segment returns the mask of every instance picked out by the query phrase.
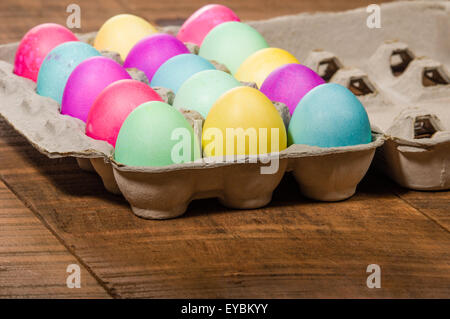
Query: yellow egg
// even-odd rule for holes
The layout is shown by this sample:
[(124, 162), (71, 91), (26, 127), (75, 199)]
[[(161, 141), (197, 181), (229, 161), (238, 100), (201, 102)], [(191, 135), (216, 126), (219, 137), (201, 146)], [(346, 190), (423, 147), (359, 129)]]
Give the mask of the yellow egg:
[(278, 152), (286, 148), (287, 142), (286, 130), (282, 119), (277, 110), (269, 99), (257, 89), (243, 86), (231, 89), (222, 95), (214, 104), (209, 112), (203, 127), (202, 138), (203, 149), (206, 156), (243, 155), (251, 155), (273, 153)]
[(102, 26), (98, 32), (94, 42), (94, 47), (98, 50), (105, 50), (118, 52), (123, 60), (124, 60), (131, 49), (138, 41), (147, 36), (158, 32), (157, 29), (144, 19), (130, 14), (120, 14), (108, 19)]
[(259, 88), (271, 72), (283, 65), (292, 63), (299, 64), (300, 62), (290, 53), (282, 49), (276, 48), (267, 48), (258, 51), (249, 56), (240, 66), (234, 76), (240, 81), (249, 82), (253, 82), (257, 84)]

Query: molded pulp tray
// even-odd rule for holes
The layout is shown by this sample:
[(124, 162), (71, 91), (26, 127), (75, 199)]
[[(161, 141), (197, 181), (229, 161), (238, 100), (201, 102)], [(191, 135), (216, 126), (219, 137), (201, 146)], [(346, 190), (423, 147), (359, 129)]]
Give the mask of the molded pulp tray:
[[(450, 43), (440, 41), (448, 38), (449, 5), (445, 3), (425, 3), (409, 2), (381, 5), (382, 29), (370, 29), (365, 25), (367, 16), (365, 8), (339, 13), (303, 14), (250, 23), (264, 35), (271, 46), (289, 50), (305, 64), (321, 73), (327, 80), (344, 84), (356, 93), (366, 108), (372, 123), (379, 127), (373, 129), (373, 142), (365, 145), (327, 149), (294, 144), (279, 154), (279, 167), (275, 174), (261, 174), (261, 168), (270, 164), (254, 163), (247, 157), (243, 162), (227, 163), (210, 163), (202, 159), (198, 162), (159, 167), (129, 167), (116, 163), (112, 158), (113, 148), (108, 143), (91, 139), (84, 134), (84, 122), (61, 114), (56, 101), (36, 95), (34, 82), (12, 75), (12, 65), (17, 43), (0, 46), (0, 88), (0, 114), (39, 151), (52, 158), (70, 156), (76, 157), (81, 168), (97, 171), (109, 191), (122, 194), (130, 203), (134, 213), (145, 218), (171, 218), (183, 214), (192, 199), (216, 197), (227, 206), (238, 208), (257, 208), (270, 202), (272, 193), (286, 171), (292, 171), (304, 195), (315, 199), (328, 201), (343, 200), (353, 195), (356, 187), (369, 167), (377, 147), (382, 146), (377, 153), (377, 161), (391, 177), (404, 186), (420, 189), (449, 189), (450, 175), (447, 170), (450, 155), (449, 116), (448, 108), (450, 99), (447, 71), (445, 67), (449, 62)], [(410, 60), (400, 75), (394, 74), (391, 59), (393, 53)], [(429, 59), (416, 58), (412, 52), (425, 54), (445, 64), (441, 64)], [(424, 71), (433, 85), (424, 87), (422, 79)], [(397, 39), (409, 43), (409, 48), (400, 41), (384, 42), (390, 39)], [(437, 131), (432, 137), (428, 137), (430, 126)], [(164, 30), (172, 33), (177, 28), (169, 27)], [(421, 132), (425, 138), (418, 139), (416, 132)], [(418, 127), (418, 118), (423, 127)]]

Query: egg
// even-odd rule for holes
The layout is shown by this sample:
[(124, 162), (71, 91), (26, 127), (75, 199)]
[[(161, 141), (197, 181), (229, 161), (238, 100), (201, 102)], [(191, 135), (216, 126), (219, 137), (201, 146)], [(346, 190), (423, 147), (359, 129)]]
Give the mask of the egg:
[(366, 112), (363, 106), (353, 93), (343, 86), (333, 83), (326, 83), (318, 86), (309, 91), (301, 100), (293, 113), (288, 130), (288, 136), (289, 144), (305, 144), (313, 146), (326, 147), (337, 147), (363, 144), (371, 143), (371, 130), (369, 120)]
[(317, 86), (326, 83), (317, 73), (305, 66), (298, 64), (286, 64), (276, 69), (267, 76), (260, 88), (260, 89), (270, 100), (284, 103), (289, 109), (291, 116), (297, 105), (304, 95)]
[(232, 21), (240, 21), (239, 17), (229, 8), (223, 5), (217, 4), (210, 4), (202, 7), (192, 14), (182, 25), (176, 37), (183, 42), (193, 43), (200, 46), (208, 32), (221, 23)]
[(256, 83), (259, 88), (270, 73), (279, 67), (286, 64), (295, 63), (299, 64), (299, 61), (290, 53), (282, 49), (276, 48), (267, 48), (258, 51), (249, 56), (240, 66), (235, 74), (235, 76), (239, 81)]
[(200, 158), (199, 145), (196, 137), (191, 126), (181, 113), (171, 106), (165, 103), (157, 101), (153, 101), (144, 103), (133, 110), (125, 120), (118, 135), (114, 155), (115, 160), (120, 163), (131, 166), (163, 166), (185, 162), (190, 162)]
[(202, 132), (202, 140), (203, 150), (206, 156), (241, 155), (249, 155), (264, 154), (281, 151), (286, 148), (287, 141), (286, 130), (282, 119), (277, 110), (272, 103), (266, 96), (256, 89), (246, 86), (242, 86), (230, 90), (221, 96), (213, 105), (205, 121)]
[(101, 55), (97, 50), (88, 44), (78, 41), (76, 42), (67, 42), (59, 45), (49, 52), (43, 62), (39, 71), (37, 82), (37, 92), (39, 95), (49, 97), (61, 104), (63, 92), (68, 78), (76, 66), (88, 58)]
[(161, 65), (154, 75), (151, 82), (151, 87), (162, 87), (170, 89), (175, 93), (176, 93), (183, 83), (194, 74), (206, 70), (215, 70), (215, 67), (207, 60), (199, 56), (192, 54), (182, 54), (171, 58)]
[(209, 60), (213, 60), (226, 66), (232, 74), (236, 73), (239, 67), (245, 59), (257, 51), (268, 47), (266, 40), (255, 29), (248, 25), (240, 22), (233, 21), (223, 23), (212, 29), (205, 37), (199, 51), (199, 55)]
[(94, 41), (94, 47), (99, 50), (104, 50), (118, 52), (123, 60), (126, 58), (128, 53), (137, 42), (146, 36), (157, 33), (157, 29), (144, 19), (134, 15), (128, 14), (121, 14), (110, 18), (102, 25), (97, 34)]
[(34, 27), (26, 33), (20, 42), (16, 52), (14, 66), (14, 74), (33, 80), (35, 82), (37, 81), (38, 73), (41, 65), (44, 59), (49, 52), (58, 45), (70, 41), (78, 41), (77, 37), (68, 29), (60, 25), (52, 23), (46, 23)]
[(146, 37), (138, 42), (131, 50), (124, 62), (124, 68), (137, 68), (145, 73), (149, 81), (151, 81), (156, 70), (165, 62), (169, 59), (177, 55), (190, 53), (187, 47), (182, 42), (172, 35), (166, 34), (157, 34)]
[(96, 98), (88, 114), (86, 122), (86, 135), (92, 138), (106, 141), (114, 147), (116, 143), (117, 136), (124, 121), (129, 114), (137, 107), (145, 102), (152, 101), (163, 101), (161, 97), (152, 89), (147, 85), (141, 82), (134, 80), (119, 80), (107, 86)]
[(241, 83), (232, 76), (225, 72), (217, 70), (206, 70), (195, 74), (185, 81), (178, 91), (173, 102), (173, 106), (178, 109), (182, 108), (199, 112), (205, 119), (210, 109), (215, 102), (222, 94), (235, 87), (241, 86)]
[(94, 101), (104, 88), (116, 81), (124, 79), (132, 79), (123, 67), (115, 61), (106, 57), (92, 57), (79, 64), (72, 72), (67, 82), (63, 95), (61, 107), (61, 114), (69, 115), (77, 118), (85, 122), (90, 109)]

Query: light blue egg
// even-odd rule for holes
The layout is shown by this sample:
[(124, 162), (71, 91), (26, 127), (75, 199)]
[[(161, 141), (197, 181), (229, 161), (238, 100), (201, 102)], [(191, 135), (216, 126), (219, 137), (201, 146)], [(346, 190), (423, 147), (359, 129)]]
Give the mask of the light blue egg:
[(345, 87), (338, 84), (329, 83), (317, 86), (307, 93), (298, 104), (292, 116), (288, 130), (288, 144), (305, 144), (313, 146), (326, 147), (336, 147), (371, 143), (371, 132), (370, 123), (366, 112), (363, 106), (353, 93)]
[(55, 100), (60, 104), (66, 83), (71, 73), (75, 68), (79, 64), (88, 58), (101, 55), (95, 48), (88, 44), (78, 41), (73, 41), (69, 42), (66, 42), (57, 46), (47, 54), (39, 70), (37, 82), (37, 92), (39, 95), (49, 97)]
[(175, 93), (176, 93), (183, 83), (193, 75), (204, 70), (215, 70), (215, 67), (206, 59), (193, 54), (181, 54), (171, 58), (161, 65), (155, 73), (151, 81), (151, 87), (162, 87), (170, 89)]

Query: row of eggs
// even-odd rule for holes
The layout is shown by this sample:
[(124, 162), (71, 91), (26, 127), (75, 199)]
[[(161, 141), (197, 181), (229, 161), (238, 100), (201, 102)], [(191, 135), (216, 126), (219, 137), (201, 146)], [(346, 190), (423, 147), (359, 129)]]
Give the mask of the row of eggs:
[[(92, 138), (104, 140), (115, 147), (115, 159), (121, 163), (134, 166), (160, 166), (173, 164), (172, 151), (176, 142), (170, 138), (174, 129), (183, 128), (190, 132), (192, 150), (198, 147), (192, 128), (177, 108), (197, 110), (206, 120), (203, 127), (204, 133), (210, 128), (219, 128), (224, 134), (227, 128), (278, 128), (279, 132), (277, 150), (281, 151), (291, 144), (305, 144), (323, 147), (334, 147), (367, 143), (371, 141), (370, 126), (366, 112), (356, 97), (346, 88), (336, 84), (327, 84), (315, 72), (300, 64), (294, 56), (285, 50), (269, 47), (263, 37), (253, 28), (241, 22), (231, 10), (221, 5), (208, 5), (195, 12), (184, 24), (176, 37), (166, 34), (159, 34), (146, 20), (130, 15), (121, 15), (111, 18), (101, 27), (92, 46), (80, 41), (66, 28), (53, 24), (46, 24), (35, 27), (24, 36), (17, 50), (14, 73), (37, 81), (37, 93), (54, 99), (61, 104), (61, 113), (86, 121), (86, 134)], [(283, 102), (288, 107), (292, 117), (287, 133), (283, 121), (271, 101)], [(176, 95), (172, 106), (165, 103), (151, 87), (163, 87), (171, 89)], [(151, 86), (132, 79), (125, 68), (136, 68), (144, 72)], [(223, 151), (205, 147), (209, 140), (204, 135), (202, 139), (205, 155), (228, 154), (227, 141), (223, 142)], [(111, 59), (102, 56), (97, 49), (119, 52), (124, 61), (123, 66)], [(200, 45), (199, 55), (191, 54), (183, 41)], [(233, 75), (217, 70), (210, 61), (215, 61), (224, 65)], [(244, 86), (239, 81), (256, 83), (260, 90)], [(192, 152), (190, 160), (198, 159), (200, 153)], [(247, 146), (245, 153), (252, 154)]]

